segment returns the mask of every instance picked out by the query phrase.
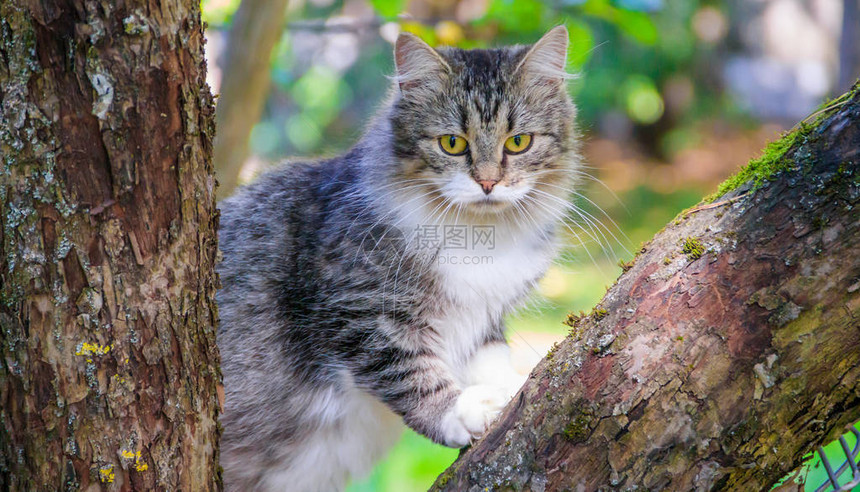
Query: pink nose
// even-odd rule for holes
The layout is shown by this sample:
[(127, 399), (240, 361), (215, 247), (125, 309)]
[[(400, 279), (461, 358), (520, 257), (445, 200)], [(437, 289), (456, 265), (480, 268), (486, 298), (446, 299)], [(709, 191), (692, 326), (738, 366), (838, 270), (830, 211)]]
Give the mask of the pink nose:
[(477, 182), (482, 188), (485, 194), (490, 194), (495, 185), (498, 183), (498, 180), (476, 180)]

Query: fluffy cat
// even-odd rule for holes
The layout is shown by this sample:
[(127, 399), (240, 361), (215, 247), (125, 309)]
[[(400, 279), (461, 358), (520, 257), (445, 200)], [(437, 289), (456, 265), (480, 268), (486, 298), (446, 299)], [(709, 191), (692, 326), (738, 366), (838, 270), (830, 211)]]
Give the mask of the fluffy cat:
[(400, 34), (395, 47), (396, 75), (390, 98), (365, 135), (346, 155), (321, 162), (287, 164), (267, 173), (222, 203), (220, 242), (222, 248), (219, 339), (225, 390), (221, 460), (227, 490), (330, 491), (342, 489), (350, 478), (364, 475), (396, 440), (404, 424), (439, 443), (460, 448), (481, 435), (525, 380), (510, 365), (502, 319), (530, 293), (558, 250), (554, 234), (568, 208), (567, 198), (578, 163), (574, 111), (564, 83), (568, 33), (559, 25), (533, 45), (484, 50), (434, 49), (410, 34)]

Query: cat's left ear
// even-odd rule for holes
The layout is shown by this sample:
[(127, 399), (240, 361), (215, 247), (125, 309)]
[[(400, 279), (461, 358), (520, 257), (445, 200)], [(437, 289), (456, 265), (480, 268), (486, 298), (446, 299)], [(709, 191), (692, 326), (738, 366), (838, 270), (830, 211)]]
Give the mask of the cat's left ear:
[(568, 31), (564, 25), (559, 25), (549, 31), (531, 47), (517, 66), (515, 72), (539, 81), (548, 81), (561, 82), (570, 76), (565, 70), (567, 59), (567, 53), (569, 41)]
[(394, 55), (397, 74), (396, 78), (402, 92), (421, 87), (432, 87), (439, 82), (450, 73), (450, 68), (441, 55), (421, 39), (411, 33), (405, 32), (399, 35), (396, 41)]

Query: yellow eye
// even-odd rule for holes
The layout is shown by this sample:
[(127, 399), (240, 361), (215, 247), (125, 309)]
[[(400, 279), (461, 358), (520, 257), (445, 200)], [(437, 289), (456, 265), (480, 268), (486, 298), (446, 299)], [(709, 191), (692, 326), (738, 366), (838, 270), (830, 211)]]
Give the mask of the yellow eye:
[(468, 147), (468, 143), (464, 138), (454, 135), (446, 135), (439, 137), (438, 141), (441, 148), (444, 152), (450, 155), (461, 155), (465, 153)]
[(505, 142), (504, 146), (507, 153), (512, 154), (518, 154), (524, 152), (530, 148), (532, 141), (532, 136), (529, 134), (519, 134), (508, 138)]

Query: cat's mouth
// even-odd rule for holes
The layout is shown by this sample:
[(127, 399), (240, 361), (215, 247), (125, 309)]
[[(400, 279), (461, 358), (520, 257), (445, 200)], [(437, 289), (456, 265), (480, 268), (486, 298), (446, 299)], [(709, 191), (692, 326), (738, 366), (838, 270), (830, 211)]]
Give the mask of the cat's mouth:
[(498, 210), (506, 208), (510, 205), (509, 202), (495, 198), (496, 197), (487, 196), (472, 202), (471, 205), (478, 208), (482, 210)]

